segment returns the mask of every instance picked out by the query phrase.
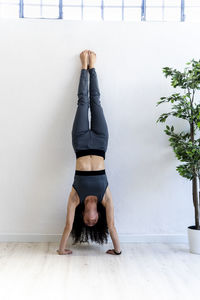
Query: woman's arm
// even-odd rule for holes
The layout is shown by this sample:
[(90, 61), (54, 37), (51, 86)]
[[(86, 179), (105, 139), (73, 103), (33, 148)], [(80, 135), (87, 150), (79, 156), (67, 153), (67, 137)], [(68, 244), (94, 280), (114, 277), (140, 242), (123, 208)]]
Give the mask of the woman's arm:
[(77, 203), (74, 191), (72, 188), (68, 199), (67, 210), (66, 222), (65, 226), (60, 243), (59, 250), (56, 251), (60, 254), (69, 254), (73, 252), (70, 250), (65, 249), (67, 242), (69, 236), (72, 229), (75, 213), (75, 208), (76, 210)]
[[(121, 251), (120, 246), (120, 244), (118, 236), (117, 231), (114, 224), (114, 207), (112, 199), (112, 196), (110, 191), (109, 188), (108, 188), (106, 192), (106, 197), (105, 195), (106, 201), (106, 205), (105, 203), (106, 211), (106, 215), (107, 223), (111, 238), (113, 243), (114, 249), (116, 252), (120, 252)], [(108, 254), (109, 253), (110, 253), (109, 251), (114, 251), (112, 250), (108, 250)], [(114, 254), (113, 252), (112, 254)]]

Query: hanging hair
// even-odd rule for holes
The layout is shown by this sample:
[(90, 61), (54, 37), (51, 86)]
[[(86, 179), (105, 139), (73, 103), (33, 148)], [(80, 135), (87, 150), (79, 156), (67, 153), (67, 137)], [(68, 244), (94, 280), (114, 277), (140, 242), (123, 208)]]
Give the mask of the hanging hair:
[(73, 225), (71, 232), (71, 235), (73, 239), (73, 241), (72, 245), (73, 245), (79, 242), (80, 243), (85, 243), (83, 242), (89, 243), (89, 239), (93, 242), (95, 242), (99, 244), (107, 243), (108, 241), (108, 235), (109, 235), (107, 223), (106, 218), (106, 210), (104, 206), (98, 200), (97, 204), (97, 208), (98, 214), (99, 215), (97, 223), (93, 226), (88, 226), (84, 223), (83, 216), (83, 212), (85, 208), (85, 206), (82, 202), (76, 207)]

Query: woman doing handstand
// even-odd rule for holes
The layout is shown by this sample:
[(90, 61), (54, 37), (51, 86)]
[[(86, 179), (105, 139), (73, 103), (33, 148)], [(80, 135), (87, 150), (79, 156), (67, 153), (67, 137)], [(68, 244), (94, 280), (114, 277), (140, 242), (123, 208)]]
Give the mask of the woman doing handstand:
[[(111, 193), (108, 184), (107, 176), (105, 170), (104, 161), (108, 143), (108, 129), (100, 99), (100, 94), (95, 66), (96, 58), (95, 52), (87, 50), (80, 52), (80, 57), (82, 65), (78, 89), (78, 105), (72, 129), (72, 143), (76, 156), (76, 167), (72, 189), (68, 198), (66, 222), (62, 237), (60, 243), (59, 249), (57, 250), (58, 254), (72, 254), (71, 250), (65, 248), (70, 232), (76, 245), (77, 242), (88, 242), (88, 238), (97, 243), (102, 244), (107, 241), (107, 236), (110, 233), (114, 248), (106, 251), (107, 254), (112, 254), (117, 255), (121, 254), (120, 245), (114, 221), (114, 208)], [(91, 111), (91, 130), (89, 127), (88, 112), (89, 106)], [(89, 91), (90, 97), (88, 97), (88, 73), (90, 76), (90, 82)]]

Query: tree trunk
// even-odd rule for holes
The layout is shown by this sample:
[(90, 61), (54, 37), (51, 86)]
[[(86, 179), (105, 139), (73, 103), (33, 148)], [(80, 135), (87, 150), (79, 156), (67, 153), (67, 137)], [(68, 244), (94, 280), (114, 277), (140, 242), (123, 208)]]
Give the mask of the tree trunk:
[[(196, 229), (200, 230), (199, 221), (199, 206), (198, 193), (197, 180), (197, 176), (196, 171), (194, 166), (193, 168), (193, 172), (194, 176), (192, 182), (193, 201), (195, 213), (195, 223)], [(192, 143), (194, 143), (194, 123), (193, 121), (190, 125), (190, 131)]]
[(197, 176), (194, 176), (193, 180), (192, 181), (193, 198), (193, 202), (195, 211), (195, 223), (196, 229), (200, 230), (199, 221), (199, 206), (198, 195), (197, 180)]
[(199, 191), (198, 196), (199, 196), (198, 201), (198, 207), (200, 212), (200, 178), (198, 175), (198, 180), (199, 186), (198, 187)]

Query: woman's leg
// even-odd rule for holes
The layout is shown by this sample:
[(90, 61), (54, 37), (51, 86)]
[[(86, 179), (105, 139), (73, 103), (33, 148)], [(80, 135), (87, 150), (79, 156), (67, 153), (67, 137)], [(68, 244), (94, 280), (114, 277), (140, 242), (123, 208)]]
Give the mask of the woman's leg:
[[(100, 145), (99, 146), (103, 147), (106, 152), (107, 147), (109, 134), (108, 133), (108, 129), (106, 121), (100, 99), (100, 93), (97, 76), (96, 69), (94, 68), (89, 68), (90, 78), (90, 89), (89, 87), (90, 93), (90, 99), (91, 119), (91, 129), (96, 135), (96, 143)], [(101, 145), (99, 144), (101, 141)]]
[[(78, 90), (78, 103), (77, 101), (78, 106), (76, 112), (72, 128), (72, 143), (75, 151), (79, 149), (76, 148), (83, 148), (85, 147), (84, 142), (87, 146), (87, 140), (89, 128), (88, 110), (89, 108), (88, 87), (88, 70), (86, 69), (81, 69), (81, 71)], [(85, 141), (84, 138), (84, 133), (85, 135)]]

